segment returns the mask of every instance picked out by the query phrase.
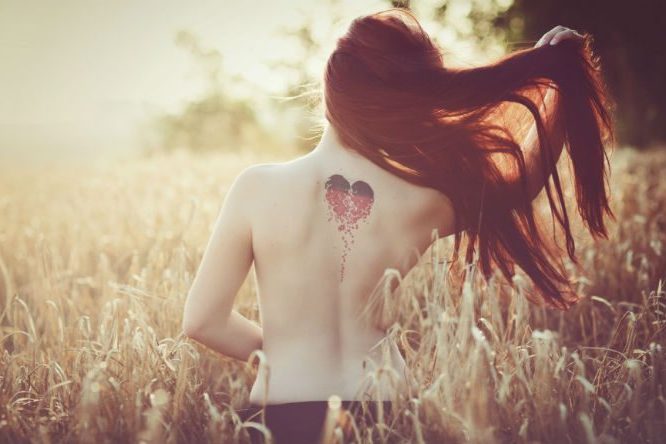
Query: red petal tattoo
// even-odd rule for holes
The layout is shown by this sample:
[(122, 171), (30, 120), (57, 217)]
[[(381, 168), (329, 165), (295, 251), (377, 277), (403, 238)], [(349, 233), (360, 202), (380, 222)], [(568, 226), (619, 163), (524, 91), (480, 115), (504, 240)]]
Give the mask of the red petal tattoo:
[(341, 282), (343, 280), (345, 260), (348, 252), (349, 252), (354, 241), (354, 230), (358, 229), (359, 224), (369, 216), (374, 200), (374, 193), (371, 187), (365, 182), (360, 180), (355, 182), (350, 186), (349, 182), (341, 175), (336, 174), (329, 177), (325, 184), (325, 198), (328, 204), (329, 210), (329, 221), (335, 220), (338, 225), (338, 231), (341, 233), (343, 242), (343, 250), (340, 277)]

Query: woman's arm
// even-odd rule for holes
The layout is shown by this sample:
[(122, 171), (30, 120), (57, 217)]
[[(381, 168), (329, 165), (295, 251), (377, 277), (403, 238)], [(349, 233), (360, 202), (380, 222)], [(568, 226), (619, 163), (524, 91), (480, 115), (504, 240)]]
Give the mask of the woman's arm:
[(262, 328), (242, 315), (236, 310), (232, 310), (226, 322), (214, 322), (205, 324), (194, 330), (186, 330), (186, 335), (213, 350), (224, 355), (243, 361), (247, 361), (254, 350), (262, 349), (263, 345), (263, 332)]
[[(537, 123), (533, 123), (521, 146), (523, 146), (527, 179), (528, 195), (530, 200), (535, 199), (546, 184), (552, 174), (552, 170), (546, 171), (543, 164), (539, 147), (539, 141), (536, 124)], [(562, 122), (555, 118), (555, 115), (549, 118), (544, 120), (545, 133), (550, 143), (550, 148), (554, 164), (553, 168), (556, 166), (564, 147), (564, 132)], [(557, 93), (553, 88), (549, 88), (544, 98), (544, 102), (540, 111), (542, 115), (546, 115), (545, 110), (551, 109), (556, 105)], [(519, 177), (515, 176), (515, 180), (519, 182)]]
[[(534, 122), (521, 145), (524, 154), (528, 188), (528, 195), (531, 201), (536, 197), (545, 186), (553, 170), (545, 171), (539, 148), (539, 142), (536, 124)], [(550, 148), (555, 166), (563, 152), (565, 136), (563, 123), (551, 114), (551, 118), (544, 119), (544, 123), (546, 135), (550, 142)], [(535, 49), (544, 45), (554, 45), (566, 39), (583, 39), (582, 35), (571, 29), (558, 25), (543, 35), (535, 45)], [(546, 110), (552, 110), (557, 106), (558, 92), (552, 87), (547, 90), (539, 112), (543, 116), (547, 116)], [(516, 173), (511, 180), (515, 190), (520, 190), (520, 177)]]
[(249, 207), (261, 181), (257, 166), (246, 169), (236, 178), (226, 195), (201, 262), (185, 303), (182, 325), (184, 333), (189, 337), (220, 353), (241, 360), (247, 360), (253, 350), (262, 348), (263, 340), (263, 331), (259, 326), (232, 309), (234, 299), (247, 274), (254, 259), (253, 254)]

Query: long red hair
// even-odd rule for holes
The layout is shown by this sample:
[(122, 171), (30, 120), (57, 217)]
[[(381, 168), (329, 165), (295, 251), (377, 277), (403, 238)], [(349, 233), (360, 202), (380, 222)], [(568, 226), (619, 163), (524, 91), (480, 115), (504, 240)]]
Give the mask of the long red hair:
[[(441, 51), (422, 28), (411, 11), (399, 7), (354, 19), (328, 59), (324, 74), (324, 116), (333, 126), (344, 145), (358, 152), (379, 166), (413, 183), (439, 190), (449, 198), (454, 209), (455, 229), (454, 257), (458, 257), (462, 233), (467, 234), (466, 263), (473, 262), (476, 246), (480, 270), (487, 278), (497, 266), (506, 278), (514, 276), (514, 265), (521, 267), (534, 283), (542, 300), (552, 307), (567, 309), (578, 299), (560, 261), (536, 226), (532, 201), (527, 191), (525, 157), (517, 139), (535, 122), (538, 133), (538, 147), (546, 174), (552, 175), (556, 198), (552, 194), (549, 179), (545, 182), (550, 208), (565, 235), (568, 256), (576, 263), (575, 247), (558, 174), (550, 147), (545, 121), (554, 118), (562, 122), (564, 141), (572, 162), (578, 211), (593, 237), (608, 237), (603, 216), (613, 217), (606, 190), (608, 161), (604, 145), (613, 139), (610, 103), (600, 71), (599, 59), (592, 55), (590, 34), (580, 40), (565, 40), (557, 44), (515, 51), (488, 65), (468, 68), (445, 67)], [(517, 165), (521, 186), (517, 194), (503, 173), (498, 157), (505, 156)], [(540, 112), (545, 87), (555, 88), (558, 99), (555, 105)], [(540, 300), (530, 295), (532, 303)]]

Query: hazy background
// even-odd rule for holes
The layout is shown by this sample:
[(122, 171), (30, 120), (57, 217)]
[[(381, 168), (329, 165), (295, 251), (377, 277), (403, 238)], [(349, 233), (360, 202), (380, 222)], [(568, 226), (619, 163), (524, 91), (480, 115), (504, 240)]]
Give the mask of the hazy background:
[(97, 159), (176, 149), (203, 151), (251, 149), (284, 151), (309, 149), (312, 145), (312, 117), (317, 115), (316, 96), (297, 97), (308, 87), (316, 87), (328, 55), (352, 18), (396, 5), (410, 5), (425, 27), (449, 55), (447, 59), (450, 64), (481, 64), (520, 47), (529, 47), (556, 23), (592, 32), (606, 67), (606, 74), (620, 105), (619, 132), (623, 143), (644, 147), (664, 139), (665, 60), (656, 1), (615, 2), (611, 1), (432, 0), (402, 1), (329, 1), (283, 0), (246, 2), (202, 0), (191, 2), (168, 0), (117, 1), (65, 0), (57, 2), (0, 0), (0, 159), (32, 162)]
[[(317, 85), (328, 54), (353, 17), (391, 7), (390, 1), (152, 1), (18, 1), (0, 0), (0, 370), (0, 442), (239, 442), (238, 408), (246, 407), (256, 368), (207, 348), (181, 334), (184, 302), (230, 186), (243, 168), (269, 159), (284, 160), (315, 146), (317, 134), (311, 130), (318, 116)], [(396, 431), (404, 442), (489, 443), (656, 443), (666, 435), (664, 396), (666, 377), (666, 171), (666, 100), (663, 14), (656, 1), (542, 0), (417, 0), (408, 3), (444, 51), (446, 64), (483, 64), (516, 49), (529, 48), (557, 23), (591, 33), (616, 105), (619, 149), (612, 151), (609, 198), (616, 220), (607, 220), (608, 240), (592, 238), (575, 211), (576, 196), (570, 167), (559, 170), (579, 262), (561, 258), (582, 299), (566, 313), (528, 304), (531, 288), (520, 269), (512, 282), (500, 278), (499, 268), (489, 282), (476, 272), (451, 263), (452, 235), (435, 243), (413, 270), (399, 279), (401, 290), (379, 307), (397, 321), (389, 329), (417, 383), (409, 398), (396, 405), (399, 415), (374, 431)], [(261, 324), (256, 283), (249, 272), (233, 304), (247, 318)], [(535, 215), (543, 216), (545, 236), (550, 232), (545, 192), (535, 199)], [(365, 375), (376, 382), (390, 375), (383, 362)], [(312, 279), (307, 263), (285, 279)], [(372, 427), (360, 427), (361, 442), (371, 442)]]

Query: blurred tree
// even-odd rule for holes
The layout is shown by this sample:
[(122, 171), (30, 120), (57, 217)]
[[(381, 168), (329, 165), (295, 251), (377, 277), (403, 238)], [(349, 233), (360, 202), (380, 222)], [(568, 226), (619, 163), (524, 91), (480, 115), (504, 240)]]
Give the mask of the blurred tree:
[(304, 15), (303, 21), (295, 25), (284, 26), (279, 29), (279, 35), (293, 40), (300, 49), (293, 58), (282, 58), (268, 63), (271, 68), (290, 72), (293, 80), (288, 83), (285, 89), (283, 100), (275, 104), (276, 112), (290, 111), (298, 114), (293, 126), (295, 145), (295, 149), (300, 152), (308, 152), (319, 140), (323, 123), (323, 100), (322, 89), (323, 71), (328, 54), (331, 36), (336, 36), (345, 19), (344, 6), (339, 0), (328, 0), (320, 3), (316, 13), (320, 16), (325, 16), (326, 20), (318, 22), (319, 28), (316, 32), (314, 23), (315, 17)]
[(320, 135), (316, 130), (317, 120), (322, 105), (320, 93), (321, 79), (309, 69), (306, 62), (316, 57), (321, 51), (321, 45), (314, 35), (311, 27), (306, 22), (295, 28), (281, 28), (280, 32), (282, 36), (293, 38), (298, 42), (302, 51), (298, 59), (282, 59), (267, 63), (274, 69), (281, 69), (291, 71), (295, 74), (292, 81), (286, 87), (283, 100), (274, 103), (276, 112), (283, 112), (287, 110), (296, 111), (299, 115), (292, 127), (295, 134), (295, 150), (302, 152), (309, 151), (317, 142)]
[(509, 39), (528, 39), (536, 41), (541, 35), (556, 25), (560, 25), (591, 33), (594, 39), (594, 50), (600, 57), (609, 89), (617, 104), (617, 134), (619, 142), (642, 147), (652, 144), (666, 141), (666, 52), (663, 47), (664, 41), (664, 2), (657, 0), (637, 0), (630, 2), (599, 0), (541, 0), (537, 1), (515, 0), (510, 8), (495, 19), (495, 25), (509, 30)]
[[(415, 12), (421, 23), (427, 30), (434, 41), (451, 56), (455, 59), (459, 58), (466, 64), (479, 64), (505, 54), (507, 50), (507, 31), (503, 28), (494, 25), (494, 20), (512, 4), (512, 0), (392, 0), (387, 2), (392, 6), (408, 8)], [(455, 64), (456, 60), (448, 59), (446, 63)]]
[(236, 149), (243, 146), (254, 145), (265, 138), (265, 130), (259, 122), (251, 104), (246, 100), (237, 99), (227, 94), (224, 86), (226, 82), (242, 82), (239, 77), (227, 78), (222, 68), (222, 56), (218, 50), (202, 48), (196, 36), (187, 31), (178, 31), (175, 40), (177, 45), (182, 47), (190, 53), (198, 63), (205, 77), (206, 89), (200, 96), (190, 101), (178, 113), (158, 115), (154, 122), (153, 129), (156, 136), (149, 146), (149, 150), (156, 151), (183, 149), (202, 152), (223, 149)]

